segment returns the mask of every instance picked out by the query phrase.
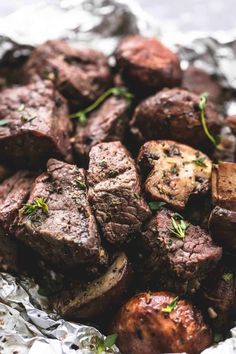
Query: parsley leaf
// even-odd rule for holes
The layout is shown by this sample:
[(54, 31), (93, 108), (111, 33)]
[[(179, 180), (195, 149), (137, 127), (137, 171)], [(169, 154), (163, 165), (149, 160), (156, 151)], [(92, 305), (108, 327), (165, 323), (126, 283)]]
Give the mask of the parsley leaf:
[(173, 301), (164, 308), (161, 309), (161, 311), (167, 313), (171, 313), (174, 309), (176, 306), (179, 299), (178, 295)]
[(206, 157), (199, 157), (198, 159), (192, 160), (192, 163), (196, 164), (198, 166), (206, 168), (207, 166), (204, 161), (206, 160)]
[(23, 214), (29, 216), (33, 215), (37, 212), (36, 211), (40, 209), (46, 214), (48, 213), (48, 206), (45, 201), (45, 199), (40, 197), (36, 197), (32, 203), (24, 204), (23, 207)]
[(115, 343), (117, 338), (117, 334), (111, 334), (104, 339), (97, 336), (95, 339), (95, 346), (96, 354), (100, 354), (106, 352), (106, 350), (111, 348)]

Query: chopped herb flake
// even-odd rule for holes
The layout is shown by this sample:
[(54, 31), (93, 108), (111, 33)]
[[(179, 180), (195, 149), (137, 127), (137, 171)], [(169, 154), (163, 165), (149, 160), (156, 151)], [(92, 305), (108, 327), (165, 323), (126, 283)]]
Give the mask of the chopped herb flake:
[(3, 126), (8, 125), (9, 121), (6, 119), (1, 119), (0, 122), (0, 126)]
[(36, 197), (32, 203), (24, 204), (23, 207), (23, 211), (24, 215), (30, 216), (33, 215), (40, 209), (46, 214), (48, 213), (48, 206), (45, 201), (45, 199), (40, 197)]
[(87, 114), (93, 111), (107, 98), (112, 95), (119, 97), (123, 97), (127, 99), (129, 101), (133, 98), (133, 94), (128, 91), (127, 88), (123, 87), (113, 87), (104, 92), (96, 101), (89, 106), (83, 110), (76, 113), (70, 115), (70, 116), (73, 120), (74, 118), (78, 119), (78, 120), (81, 125), (86, 125), (87, 123)]
[(83, 182), (79, 180), (75, 181), (77, 182), (78, 186), (81, 190), (86, 190), (86, 184)]
[(96, 354), (98, 354), (105, 353), (107, 349), (109, 349), (115, 344), (117, 337), (116, 333), (111, 335), (107, 336), (105, 339), (101, 338), (100, 339), (97, 335), (95, 338), (95, 350)]
[(163, 206), (167, 204), (165, 202), (153, 201), (152, 201), (148, 203), (149, 207), (151, 211), (156, 211), (163, 207)]
[(192, 163), (196, 164), (198, 166), (206, 168), (207, 166), (204, 161), (206, 160), (206, 157), (199, 157), (198, 159), (192, 160)]
[(179, 299), (178, 295), (173, 301), (164, 308), (161, 309), (161, 311), (167, 313), (171, 313), (174, 309), (176, 306)]
[(189, 223), (186, 222), (180, 214), (176, 213), (174, 217), (171, 218), (172, 224), (171, 228), (169, 228), (169, 231), (176, 236), (181, 239), (184, 240), (186, 232), (189, 226)]
[(233, 278), (233, 273), (224, 273), (222, 277), (224, 281), (225, 280), (227, 282), (232, 280)]

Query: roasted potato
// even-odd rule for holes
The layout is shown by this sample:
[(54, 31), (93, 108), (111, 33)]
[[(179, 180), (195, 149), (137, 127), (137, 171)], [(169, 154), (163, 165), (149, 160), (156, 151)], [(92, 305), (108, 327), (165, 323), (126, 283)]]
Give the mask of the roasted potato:
[(212, 165), (211, 161), (205, 154), (186, 145), (175, 143), (177, 142), (166, 140), (158, 140), (156, 141), (150, 141), (144, 144), (141, 148), (138, 157), (138, 162), (144, 174), (148, 174), (145, 184), (145, 189), (147, 194), (151, 199), (163, 201), (167, 203), (174, 208), (183, 210), (191, 194), (205, 194), (209, 189)]
[(185, 300), (176, 298), (174, 294), (166, 292), (145, 292), (137, 295), (130, 299), (121, 309), (114, 321), (112, 328), (112, 333), (117, 333), (118, 337), (117, 344), (123, 354), (138, 354), (179, 353), (185, 352), (189, 354), (198, 354), (212, 343), (211, 331), (203, 321), (201, 313), (191, 304)]
[(106, 272), (106, 273), (99, 278), (87, 284), (80, 284), (67, 291), (62, 292), (54, 301), (54, 308), (61, 316), (71, 320), (90, 319), (95, 319), (104, 314), (113, 311), (123, 298), (126, 293), (130, 288), (132, 281), (132, 271), (128, 259), (124, 253), (119, 253), (110, 267)]
[(155, 38), (147, 38), (138, 35), (134, 36), (129, 36), (124, 38), (119, 44), (115, 54), (118, 68), (126, 85), (130, 87), (134, 91), (140, 94), (140, 90), (145, 95), (150, 92), (154, 92), (164, 87), (171, 87), (178, 86), (181, 81), (182, 73), (178, 57)]
[[(200, 97), (196, 94), (183, 89), (173, 88), (175, 89), (165, 89), (142, 101), (136, 108), (132, 119), (130, 123), (130, 130), (135, 137), (140, 143), (144, 143), (145, 141), (159, 139), (172, 139), (178, 142), (184, 143), (194, 147), (204, 148), (211, 146), (211, 144), (203, 129), (200, 117), (199, 101)], [(205, 118), (208, 129), (214, 135), (219, 134), (222, 123), (222, 118), (217, 112), (214, 106), (211, 102), (208, 102), (205, 112)]]

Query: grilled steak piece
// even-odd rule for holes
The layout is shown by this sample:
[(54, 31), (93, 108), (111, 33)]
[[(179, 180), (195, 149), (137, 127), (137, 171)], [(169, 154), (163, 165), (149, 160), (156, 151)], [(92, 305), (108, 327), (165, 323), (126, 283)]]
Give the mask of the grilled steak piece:
[[(210, 328), (205, 324), (202, 316), (199, 310), (189, 302), (183, 299), (178, 299), (174, 293), (160, 292), (149, 292), (137, 294), (124, 304), (115, 319), (110, 333), (116, 333), (118, 336), (117, 344), (122, 353), (127, 354), (146, 354), (177, 353), (199, 354), (212, 343), (212, 337)], [(164, 311), (172, 304), (170, 312)]]
[(18, 245), (14, 237), (14, 233), (17, 225), (18, 217), (18, 212), (24, 202), (27, 200), (33, 180), (33, 176), (29, 172), (25, 171), (20, 171), (15, 174), (4, 181), (0, 186), (0, 269), (7, 271), (17, 271), (19, 266), (19, 252)]
[(185, 71), (183, 71), (182, 87), (199, 95), (203, 93), (204, 92), (208, 92), (209, 94), (209, 100), (217, 104), (218, 103), (219, 104), (222, 100), (223, 91), (216, 79), (203, 70), (193, 66), (189, 66)]
[(193, 293), (199, 288), (200, 283), (215, 266), (220, 259), (222, 252), (221, 247), (214, 245), (211, 238), (207, 232), (199, 227), (189, 224), (185, 232), (185, 237), (182, 238), (171, 231), (174, 225), (173, 218), (179, 225), (181, 222), (178, 215), (163, 207), (145, 226), (142, 235), (145, 245), (149, 251), (149, 255), (146, 266), (146, 271), (153, 272), (158, 285), (168, 290), (175, 291), (180, 294), (183, 293)]
[(50, 40), (34, 49), (24, 68), (25, 75), (28, 80), (36, 75), (40, 75), (43, 79), (47, 78), (52, 80), (61, 94), (67, 98), (71, 103), (84, 104), (94, 100), (109, 86), (111, 79), (110, 71), (106, 57), (101, 52), (86, 48), (77, 49), (72, 47), (67, 43), (61, 40)]
[(233, 211), (216, 206), (212, 211), (209, 220), (209, 227), (212, 238), (226, 249), (230, 251), (236, 251), (236, 211)]
[(213, 165), (212, 178), (212, 197), (214, 205), (218, 205), (229, 210), (236, 211), (236, 163), (226, 162), (222, 162), (217, 165)]
[(145, 188), (146, 192), (151, 199), (164, 201), (174, 208), (183, 209), (186, 205), (191, 194), (205, 194), (209, 189), (212, 165), (211, 160), (204, 154), (186, 145), (175, 143), (174, 141), (164, 140), (156, 141), (150, 141), (144, 144), (141, 148), (138, 157), (138, 162), (144, 175), (148, 174), (145, 183)]
[(57, 298), (54, 303), (54, 308), (61, 316), (72, 320), (89, 319), (94, 319), (114, 311), (123, 299), (125, 295), (131, 287), (132, 271), (128, 259), (124, 253), (120, 253), (116, 257), (111, 265), (108, 269), (105, 274), (89, 283), (73, 285), (72, 289), (62, 292)]
[(70, 122), (68, 118), (68, 110), (64, 99), (54, 90), (51, 81), (40, 81), (26, 86), (9, 88), (2, 91), (0, 97), (0, 119), (5, 119), (7, 124), (0, 126), (0, 149), (2, 152), (0, 156), (0, 161), (6, 164), (17, 166), (38, 167), (47, 161), (48, 157), (53, 156), (67, 157), (70, 158), (70, 144), (68, 136), (68, 132), (70, 128)]
[(233, 325), (233, 320), (236, 314), (236, 278), (232, 271), (223, 265), (222, 264), (213, 271), (205, 281), (203, 287), (203, 300), (207, 308), (208, 316), (212, 327), (217, 331), (222, 331), (229, 330)]
[(79, 158), (86, 159), (92, 146), (102, 142), (106, 142), (118, 140), (122, 141), (124, 136), (125, 130), (127, 126), (128, 121), (128, 117), (127, 112), (129, 104), (127, 100), (123, 98), (111, 97), (104, 102), (95, 112), (91, 114), (88, 121), (86, 126), (78, 125), (76, 130), (74, 147), (75, 151)]
[(129, 36), (122, 39), (115, 52), (118, 69), (122, 76), (122, 78), (131, 89), (139, 94), (140, 94), (140, 90), (144, 96), (151, 92), (153, 93), (164, 87), (172, 87), (177, 86), (181, 83), (182, 72), (180, 66), (179, 60), (176, 55), (155, 38), (147, 38), (138, 35), (134, 36)]
[[(175, 88), (173, 89), (165, 89), (150, 97), (141, 102), (136, 108), (134, 115), (130, 123), (130, 130), (140, 143), (150, 140), (161, 139), (169, 139), (188, 144), (188, 145), (202, 148), (206, 146), (209, 146), (210, 142), (203, 129), (200, 118), (199, 103), (199, 96), (186, 90)], [(221, 117), (215, 109), (214, 105), (210, 102), (208, 102), (205, 112), (206, 123), (210, 132), (214, 135), (219, 133), (222, 123)]]
[(133, 233), (140, 230), (143, 221), (149, 217), (150, 211), (141, 194), (140, 180), (134, 162), (125, 147), (119, 142), (108, 142), (99, 144), (93, 147), (90, 152), (90, 159), (88, 173), (89, 195), (89, 199), (92, 205), (97, 220), (106, 239), (111, 243), (121, 243), (127, 241)]
[(36, 251), (44, 258), (53, 264), (58, 265), (62, 268), (78, 266), (80, 264), (95, 264), (103, 261), (105, 254), (100, 245), (100, 239), (95, 220), (89, 205), (87, 195), (85, 175), (85, 171), (76, 167), (54, 159), (50, 159), (47, 164), (47, 172), (39, 176), (35, 182), (27, 204), (35, 203), (39, 197), (45, 201), (48, 207), (48, 211), (44, 208), (38, 208), (29, 216), (23, 207), (20, 213), (19, 228), (17, 231), (17, 236)]

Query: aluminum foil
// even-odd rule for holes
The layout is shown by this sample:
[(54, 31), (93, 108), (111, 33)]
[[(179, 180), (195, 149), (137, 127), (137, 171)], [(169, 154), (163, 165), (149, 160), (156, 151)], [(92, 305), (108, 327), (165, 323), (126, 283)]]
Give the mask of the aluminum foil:
[[(15, 0), (16, 10), (7, 15), (0, 18), (0, 66), (29, 55), (33, 47), (49, 39), (58, 38), (66, 39), (76, 45), (82, 45), (101, 50), (110, 56), (120, 38), (125, 35), (139, 33), (147, 36), (154, 35), (162, 38), (163, 42), (179, 53), (183, 69), (192, 64), (199, 67), (216, 76), (221, 85), (232, 93), (231, 98), (225, 107), (228, 114), (236, 114), (236, 102), (234, 98), (236, 87), (236, 31), (219, 32), (205, 33), (199, 31), (182, 33), (170, 23), (158, 22), (158, 14), (155, 15), (155, 21), (143, 11), (135, 1), (115, 0), (43, 0), (39, 1)], [(46, 298), (41, 297), (38, 293), (38, 286), (30, 279), (20, 279), (5, 273), (0, 273), (0, 354), (17, 354), (39, 354), (96, 353), (93, 347), (93, 341), (96, 336), (103, 338), (102, 334), (95, 328), (62, 320), (49, 312)], [(214, 347), (206, 349), (202, 354), (231, 354), (236, 353), (236, 327), (231, 332), (232, 337)], [(235, 139), (228, 128), (224, 127), (222, 133), (224, 138), (231, 139), (235, 147)], [(120, 353), (114, 345), (109, 353)]]

